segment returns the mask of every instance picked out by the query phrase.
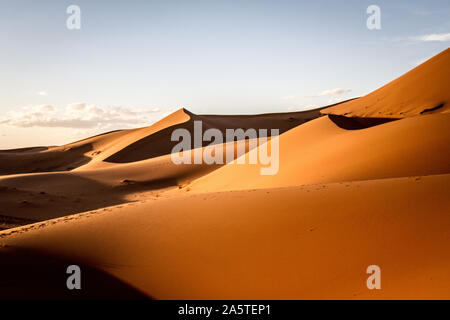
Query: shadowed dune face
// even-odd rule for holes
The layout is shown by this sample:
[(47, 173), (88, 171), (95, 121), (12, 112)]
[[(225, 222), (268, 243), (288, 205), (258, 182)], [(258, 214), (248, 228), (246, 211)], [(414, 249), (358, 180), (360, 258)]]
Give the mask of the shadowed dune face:
[[(436, 114), (410, 118), (386, 123), (359, 130), (348, 130), (340, 128), (327, 117), (316, 119), (280, 135), (279, 139), (280, 157), (278, 174), (271, 176), (260, 176), (260, 165), (240, 164), (232, 163), (198, 179), (189, 186), (192, 192), (205, 192), (229, 190), (278, 187), (317, 183), (377, 179), (407, 176), (450, 173), (450, 152), (447, 146), (450, 144), (450, 114)], [(257, 153), (257, 149), (250, 151)]]
[(337, 115), (330, 114), (328, 117), (334, 124), (343, 129), (350, 130), (357, 130), (364, 129), (379, 125), (385, 123), (397, 120), (399, 119), (387, 118), (368, 118), (352, 117), (348, 117)]
[[(170, 154), (177, 141), (171, 141), (171, 134), (175, 129), (183, 128), (193, 133), (193, 121), (202, 121), (204, 129), (217, 128), (224, 134), (226, 129), (234, 129), (241, 128), (245, 130), (249, 128), (260, 129), (279, 129), (281, 133), (320, 116), (319, 109), (300, 112), (241, 116), (196, 115), (184, 109), (181, 109), (148, 127), (138, 129), (114, 131), (78, 141), (64, 146), (53, 147), (28, 148), (9, 150), (0, 150), (0, 175), (6, 175), (24, 173), (63, 171), (69, 171), (80, 167), (84, 169), (105, 167), (105, 162), (118, 163), (135, 162)], [(205, 141), (202, 146), (209, 145)]]
[(69, 171), (87, 165), (94, 166), (98, 162), (102, 162), (104, 158), (108, 157), (112, 154), (147, 135), (149, 135), (165, 128), (188, 120), (189, 116), (180, 110), (150, 126), (138, 129), (122, 130), (114, 131), (102, 134), (65, 145), (57, 147), (50, 147), (28, 148), (9, 150), (0, 150), (0, 175), (5, 175), (23, 173), (62, 171)]
[[(170, 136), (172, 131), (177, 128), (192, 129), (194, 119), (203, 121), (207, 128), (218, 126), (223, 129), (238, 127), (249, 128), (254, 126), (263, 128), (280, 125), (283, 131), (320, 115), (319, 110), (293, 113), (250, 116), (196, 116), (183, 108), (151, 126), (138, 129), (109, 132), (59, 147), (49, 147), (29, 148), (0, 151), (0, 178), (1, 229), (4, 229), (43, 220), (144, 199), (151, 197), (158, 197), (161, 192), (167, 189), (181, 187), (201, 176), (219, 168), (221, 164), (207, 165), (175, 165), (170, 158), (171, 147)], [(245, 144), (244, 150), (249, 152), (249, 140), (234, 143), (235, 154), (239, 145)], [(104, 162), (113, 156), (125, 163), (116, 163)], [(223, 144), (223, 149), (227, 149), (227, 144)], [(34, 174), (16, 174), (25, 172)]]
[[(132, 204), (103, 213), (77, 215), (0, 233), (0, 242), (10, 248), (26, 248), (39, 251), (43, 249), (55, 256), (69, 256), (75, 261), (82, 261), (108, 273), (150, 296), (160, 299), (346, 299), (450, 298), (450, 278), (447, 273), (450, 265), (448, 229), (450, 225), (448, 189), (450, 185), (449, 174), (440, 176), (418, 177), (304, 186), (278, 189), (250, 190), (203, 194)], [(366, 290), (366, 266), (377, 263), (382, 269), (382, 290)], [(19, 264), (25, 253), (8, 259), (10, 264)], [(20, 278), (21, 274), (11, 271), (10, 278)]]
[(69, 171), (89, 163), (93, 159), (101, 154), (103, 149), (107, 149), (112, 144), (125, 135), (134, 132), (134, 130), (126, 130), (122, 131), (116, 131), (103, 134), (62, 146), (51, 147), (28, 148), (9, 150), (0, 150), (0, 175), (5, 175), (25, 173), (64, 171)]
[[(226, 129), (236, 129), (240, 128), (244, 130), (251, 129), (277, 129), (282, 133), (290, 129), (320, 116), (320, 111), (318, 109), (309, 111), (289, 113), (271, 114), (253, 115), (245, 116), (241, 115), (237, 116), (209, 115), (196, 115), (184, 110), (190, 117), (188, 121), (169, 127), (147, 136), (133, 143), (104, 160), (108, 162), (121, 163), (134, 162), (169, 154), (171, 153), (173, 148), (179, 141), (171, 141), (172, 132), (178, 129), (187, 129), (193, 137), (194, 129), (194, 121), (202, 121), (203, 131), (213, 128), (220, 130), (224, 137)], [(209, 141), (202, 141), (202, 147), (209, 145)]]
[(450, 48), (449, 48), (405, 74), (366, 96), (328, 108), (324, 108), (321, 112), (324, 114), (331, 114), (342, 115), (352, 117), (367, 117), (400, 118), (433, 113), (446, 113), (450, 112)]
[[(0, 177), (0, 228), (5, 229), (16, 226), (68, 215), (130, 202), (142, 201), (159, 197), (167, 190), (180, 188), (186, 185), (191, 181), (220, 167), (222, 165), (191, 165), (185, 164), (175, 165), (171, 159), (171, 155), (136, 162), (123, 164), (114, 164), (94, 169), (81, 168), (68, 172), (57, 172), (11, 175)], [(235, 154), (239, 144), (243, 145), (244, 150), (248, 151), (250, 147), (248, 140), (234, 143)], [(223, 149), (228, 148), (225, 143)]]
[(77, 213), (95, 210), (115, 205), (159, 197), (164, 190), (179, 187), (194, 178), (217, 168), (217, 166), (206, 166), (174, 165), (169, 157), (150, 159), (144, 163), (119, 165), (112, 168), (63, 172), (12, 175), (0, 177), (0, 228), (5, 229), (16, 226)]
[[(320, 109), (303, 112), (246, 116), (197, 115), (181, 109), (149, 127), (112, 132), (58, 147), (0, 151), (0, 206), (0, 230), (0, 253), (0, 299), (37, 298), (89, 299), (93, 298), (232, 299), (450, 299), (450, 196), (450, 152), (449, 71), (450, 51), (447, 50), (429, 61), (367, 96)], [(172, 130), (184, 127), (192, 132), (194, 120), (202, 120), (204, 129), (253, 128), (280, 129), (281, 134), (260, 145), (249, 139), (233, 142), (234, 152), (242, 145), (247, 159), (274, 142), (279, 142), (279, 169), (275, 175), (260, 175), (264, 165), (232, 162), (222, 164), (174, 164), (170, 153), (175, 142), (170, 141)], [(71, 292), (65, 288), (66, 267), (75, 263), (82, 268), (84, 290)], [(382, 290), (368, 290), (366, 268), (375, 264), (381, 267)], [(191, 160), (195, 151), (205, 151), (199, 148), (190, 152)], [(45, 170), (64, 171), (38, 173)]]
[[(105, 272), (88, 265), (73, 260), (47, 254), (43, 251), (35, 250), (29, 250), (17, 248), (2, 248), (0, 251), (0, 263), (2, 271), (0, 274), (0, 299), (5, 300), (21, 300), (25, 299), (40, 300), (45, 300), (49, 299), (56, 300), (115, 299), (146, 299), (151, 298), (139, 291)], [(78, 265), (82, 271), (82, 275), (81, 290), (69, 290), (66, 285), (67, 276), (67, 267), (74, 264)]]
[[(11, 227), (54, 218), (67, 215), (101, 208), (128, 202), (126, 198), (127, 194), (139, 191), (135, 188), (131, 192), (131, 187), (124, 189), (113, 188), (109, 186), (88, 178), (68, 173), (42, 173), (44, 174), (11, 176), (0, 180), (0, 214), (3, 218), (2, 228), (5, 229)], [(147, 185), (146, 190), (150, 189)]]
[(12, 151), (13, 150), (0, 151), (0, 175), (5, 175), (21, 173), (43, 172), (62, 171), (71, 170), (89, 162), (91, 160), (85, 154), (92, 150), (92, 146), (88, 144), (69, 149), (61, 148), (42, 148), (46, 150), (27, 148), (23, 150), (19, 149)]

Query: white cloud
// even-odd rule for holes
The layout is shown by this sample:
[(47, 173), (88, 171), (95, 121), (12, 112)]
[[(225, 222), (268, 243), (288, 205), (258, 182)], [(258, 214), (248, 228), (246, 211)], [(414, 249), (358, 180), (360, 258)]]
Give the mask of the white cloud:
[(291, 95), (289, 96), (282, 97), (283, 100), (294, 100), (298, 98), (298, 96)]
[(337, 89), (334, 89), (326, 90), (322, 92), (317, 96), (323, 96), (340, 95), (347, 94), (351, 92), (353, 90), (349, 89), (335, 88)]
[(334, 88), (336, 89), (331, 89), (325, 90), (319, 93), (314, 95), (302, 96), (291, 95), (282, 97), (282, 99), (287, 101), (298, 100), (304, 98), (315, 98), (333, 96), (341, 96), (346, 95), (352, 92), (352, 90), (350, 89)]
[(50, 105), (40, 105), (35, 108), (41, 112), (55, 112), (57, 110), (54, 106)]
[(450, 33), (437, 33), (433, 34), (429, 34), (420, 36), (413, 37), (411, 38), (412, 40), (429, 42), (430, 41), (434, 41), (443, 42), (450, 41)]
[(400, 43), (398, 44), (408, 45), (412, 45), (425, 42), (446, 42), (450, 41), (450, 33), (433, 33), (429, 34), (414, 36), (408, 36), (386, 37), (381, 37), (380, 40), (385, 42)]
[(52, 105), (47, 105), (29, 106), (7, 113), (5, 117), (0, 118), (0, 124), (10, 125), (16, 127), (54, 127), (65, 128), (88, 129), (97, 128), (95, 129), (124, 128), (134, 127), (137, 126), (150, 125), (165, 114), (167, 110), (163, 111), (157, 108), (154, 108), (149, 110), (123, 106), (113, 106), (103, 107), (81, 103), (73, 103), (60, 110)]
[(305, 96), (305, 98), (310, 98), (321, 97), (337, 95), (345, 95), (350, 93), (353, 91), (350, 89), (334, 88), (336, 89), (331, 89), (325, 90), (315, 95), (309, 96)]
[(341, 97), (336, 97), (328, 100), (328, 105), (333, 104), (339, 103), (344, 101), (348, 99), (347, 98)]
[(49, 94), (45, 91), (39, 91), (35, 94), (42, 96), (46, 96)]
[(82, 110), (86, 107), (86, 103), (74, 103), (67, 105), (67, 108), (70, 112), (70, 110)]

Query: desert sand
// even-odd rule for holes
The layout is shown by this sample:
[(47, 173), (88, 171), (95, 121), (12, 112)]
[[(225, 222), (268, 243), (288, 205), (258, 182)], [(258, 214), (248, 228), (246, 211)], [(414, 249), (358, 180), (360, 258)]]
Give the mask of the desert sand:
[[(253, 115), (200, 115), (181, 109), (149, 127), (111, 132), (58, 147), (41, 147), (0, 151), (0, 261), (0, 299), (47, 298), (262, 299), (450, 299), (450, 112), (450, 48), (379, 89), (363, 97), (310, 111)], [(279, 171), (274, 175), (260, 175), (260, 164), (237, 164), (239, 159), (223, 164), (173, 164), (170, 153), (175, 143), (169, 139), (174, 129), (185, 128), (191, 133), (196, 120), (201, 120), (206, 128), (216, 128), (223, 132), (228, 128), (279, 129), (280, 135), (253, 148), (247, 139), (231, 143), (233, 148), (244, 145), (247, 158), (273, 142), (279, 143)], [(78, 264), (83, 271), (83, 289), (70, 291), (65, 287), (67, 265)], [(366, 269), (370, 264), (381, 267), (381, 290), (368, 290)]]

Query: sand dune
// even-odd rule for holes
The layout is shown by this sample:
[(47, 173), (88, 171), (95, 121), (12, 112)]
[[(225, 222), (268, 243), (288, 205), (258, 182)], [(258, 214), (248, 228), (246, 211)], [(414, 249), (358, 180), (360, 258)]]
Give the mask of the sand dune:
[[(392, 177), (439, 174), (450, 172), (450, 152), (448, 146), (450, 142), (450, 114), (436, 114), (404, 119), (360, 130), (342, 130), (327, 117), (316, 119), (283, 134), (279, 137), (280, 163), (278, 174), (271, 176), (260, 175), (261, 164), (241, 164), (231, 163), (195, 181), (189, 186), (191, 191), (198, 192), (279, 187), (306, 184), (377, 179)], [(257, 149), (249, 152), (259, 153)]]
[[(450, 299), (450, 237), (450, 150), (449, 76), (450, 54), (449, 49), (367, 96), (320, 109), (303, 112), (237, 116), (199, 115), (181, 109), (149, 127), (111, 132), (58, 147), (40, 147), (0, 151), (0, 230), (0, 258), (0, 298), (68, 298), (251, 299)], [(231, 142), (234, 149), (245, 146), (245, 160), (274, 143), (279, 142), (279, 171), (274, 175), (261, 175), (261, 165), (233, 162), (221, 164), (174, 164), (170, 154), (175, 142), (169, 140), (174, 129), (183, 128), (191, 132), (196, 120), (201, 120), (205, 129), (278, 128), (281, 134), (253, 148), (250, 140)], [(70, 264), (80, 265), (84, 274), (83, 290), (69, 292), (64, 285), (65, 269)], [(369, 290), (366, 285), (366, 267), (375, 264), (382, 269), (382, 290)], [(216, 145), (225, 150), (228, 144)]]
[[(1, 241), (6, 247), (0, 255), (8, 253), (11, 265), (16, 259), (10, 251), (22, 248), (68, 259), (72, 262), (92, 266), (155, 298), (183, 299), (212, 298), (261, 299), (296, 298), (450, 298), (449, 258), (442, 253), (450, 250), (448, 231), (450, 224), (448, 191), (450, 186), (450, 174), (435, 176), (404, 178), (348, 183), (322, 184), (299, 187), (201, 194), (119, 206), (2, 232)], [(372, 264), (380, 265), (383, 270), (383, 291), (370, 291), (365, 287), (366, 267)], [(20, 276), (7, 284), (11, 287), (22, 285)], [(9, 287), (3, 287), (0, 294), (5, 295)]]
[[(218, 116), (212, 115), (198, 116), (184, 109), (180, 109), (151, 126), (138, 129), (117, 131), (96, 136), (59, 147), (26, 148), (0, 152), (0, 163), (7, 163), (1, 168), (9, 175), (0, 176), (0, 185), (2, 194), (0, 216), (4, 216), (3, 228), (67, 215), (152, 197), (159, 197), (163, 191), (184, 186), (195, 179), (220, 167), (222, 165), (174, 165), (169, 154), (175, 142), (170, 141), (171, 131), (183, 127), (193, 132), (193, 122), (200, 119), (205, 125), (205, 129), (216, 126), (222, 130), (238, 127), (242, 124), (259, 128), (271, 128), (272, 125), (280, 127), (281, 132), (320, 115), (319, 110), (289, 113), (239, 116)], [(243, 145), (246, 152), (250, 147), (248, 140), (234, 142), (235, 155), (238, 146)], [(228, 144), (223, 144), (224, 163)]]
[[(23, 174), (0, 176), (0, 206), (0, 216), (4, 216), (3, 228), (8, 228), (8, 220), (12, 226), (53, 218), (119, 204), (164, 196), (162, 192), (173, 189), (178, 190), (197, 178), (219, 168), (220, 164), (209, 165), (205, 164), (195, 165), (181, 164), (177, 165), (172, 162), (170, 154), (158, 157), (130, 163), (118, 164), (99, 162), (93, 166), (83, 166), (72, 171)], [(247, 152), (250, 147), (249, 141), (238, 141), (233, 144), (235, 151), (241, 144)], [(225, 159), (227, 143), (222, 146)], [(191, 151), (191, 158), (193, 158), (195, 150)]]
[(181, 109), (176, 112), (148, 127), (137, 129), (116, 131), (81, 140), (73, 143), (57, 147), (28, 148), (11, 150), (4, 150), (0, 151), (0, 174), (28, 173), (35, 172), (62, 171), (72, 170), (76, 168), (87, 164), (91, 167), (130, 144), (146, 136), (169, 127), (189, 120), (189, 116)]
[(371, 93), (361, 98), (357, 99), (322, 110), (321, 112), (325, 114), (334, 114), (343, 115), (351, 117), (376, 117), (401, 118), (423, 114), (442, 113), (446, 113), (450, 112), (450, 92), (449, 88), (450, 80), (450, 48), (449, 48), (400, 77)]
[[(194, 121), (202, 121), (203, 131), (212, 128), (219, 129), (225, 136), (225, 129), (241, 128), (245, 130), (252, 128), (257, 130), (277, 128), (282, 133), (298, 125), (306, 122), (320, 116), (320, 110), (315, 110), (300, 112), (271, 114), (227, 116), (219, 115), (196, 115), (184, 109), (183, 112), (189, 115), (189, 120), (181, 124), (165, 128), (154, 134), (146, 136), (130, 145), (122, 149), (113, 155), (105, 159), (106, 162), (123, 163), (139, 161), (171, 153), (171, 149), (179, 142), (175, 141), (171, 141), (171, 135), (173, 131), (179, 128), (187, 129), (193, 137), (194, 127)], [(203, 142), (203, 146), (209, 145), (209, 142)]]
[(10, 174), (40, 172), (63, 171), (72, 170), (76, 168), (101, 168), (105, 166), (105, 162), (120, 163), (134, 162), (169, 154), (176, 142), (169, 141), (172, 131), (178, 128), (184, 128), (193, 133), (193, 121), (202, 120), (205, 130), (209, 128), (217, 128), (223, 131), (227, 128), (278, 128), (281, 133), (300, 124), (320, 116), (319, 109), (300, 112), (239, 116), (196, 115), (182, 108), (163, 119), (148, 127), (137, 129), (115, 131), (89, 138), (62, 146), (53, 147), (28, 148), (9, 150), (0, 150), (0, 174)]

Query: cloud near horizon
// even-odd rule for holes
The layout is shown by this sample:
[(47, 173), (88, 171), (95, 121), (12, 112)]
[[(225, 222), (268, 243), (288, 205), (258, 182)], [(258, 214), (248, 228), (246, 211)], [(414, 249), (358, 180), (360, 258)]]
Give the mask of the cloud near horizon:
[(343, 95), (351, 93), (352, 91), (353, 90), (349, 89), (336, 88), (334, 89), (325, 90), (315, 95), (307, 96), (303, 96), (306, 98), (310, 98), (321, 97), (339, 95)]
[(419, 36), (413, 37), (411, 38), (412, 40), (428, 42), (433, 41), (443, 42), (450, 41), (450, 33), (433, 33), (435, 34), (430, 34)]
[(431, 42), (449, 42), (450, 40), (450, 33), (429, 33), (431, 34), (426, 34), (414, 36), (405, 36), (389, 37), (385, 37), (379, 38), (383, 41), (387, 41), (396, 43), (400, 43), (408, 45), (413, 44), (417, 44)]
[(169, 110), (162, 110), (158, 108), (144, 109), (122, 106), (111, 106), (103, 107), (82, 103), (74, 103), (68, 105), (64, 108), (60, 109), (52, 105), (39, 105), (24, 107), (16, 111), (11, 111), (4, 117), (0, 118), (0, 124), (23, 128), (34, 127), (64, 128), (85, 129), (107, 129), (113, 127), (120, 127), (127, 128), (142, 125), (150, 125), (159, 118), (167, 114)]
[(325, 90), (319, 93), (314, 95), (300, 96), (292, 95), (283, 97), (284, 100), (294, 100), (302, 98), (315, 98), (324, 97), (339, 96), (346, 95), (352, 92), (352, 89), (334, 88), (336, 89), (331, 89)]

